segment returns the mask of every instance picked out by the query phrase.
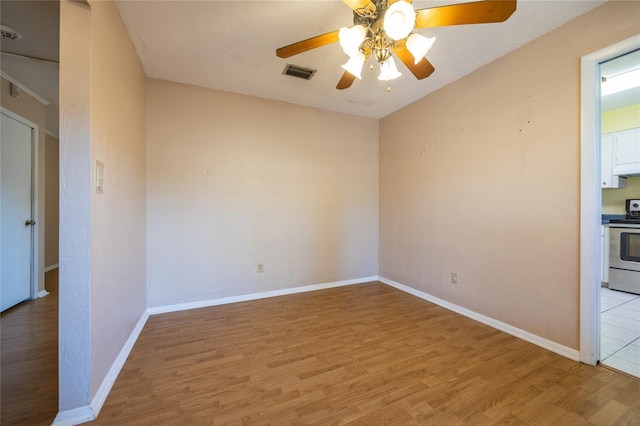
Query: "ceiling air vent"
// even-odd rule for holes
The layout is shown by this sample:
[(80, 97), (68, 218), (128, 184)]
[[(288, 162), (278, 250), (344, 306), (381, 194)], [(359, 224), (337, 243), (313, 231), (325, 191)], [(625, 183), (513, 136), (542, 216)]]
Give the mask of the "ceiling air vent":
[(316, 70), (291, 64), (287, 64), (283, 72), (283, 74), (308, 80), (310, 80), (314, 74), (315, 74)]

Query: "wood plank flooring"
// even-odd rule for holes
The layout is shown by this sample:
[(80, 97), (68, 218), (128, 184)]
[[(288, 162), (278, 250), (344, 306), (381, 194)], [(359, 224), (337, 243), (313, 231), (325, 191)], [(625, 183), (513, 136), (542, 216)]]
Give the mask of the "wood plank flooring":
[(24, 302), (0, 314), (1, 345), (0, 350), (0, 425), (50, 425), (58, 412), (58, 269), (45, 273), (45, 287), (50, 294), (43, 298)]
[(640, 425), (640, 381), (602, 367), (592, 367), (570, 360), (380, 283), (371, 283), (287, 296), (152, 316), (148, 321), (121, 372), (97, 420), (99, 425), (216, 424), (277, 425), (362, 425), (549, 424)]

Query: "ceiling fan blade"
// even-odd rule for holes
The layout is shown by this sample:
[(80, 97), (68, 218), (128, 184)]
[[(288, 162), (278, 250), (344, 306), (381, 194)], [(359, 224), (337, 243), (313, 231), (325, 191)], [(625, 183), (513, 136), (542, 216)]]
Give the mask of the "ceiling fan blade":
[(432, 74), (436, 70), (433, 66), (426, 58), (422, 58), (422, 60), (415, 64), (413, 55), (409, 52), (405, 45), (394, 48), (393, 51), (398, 57), (413, 74), (418, 80), (424, 79)]
[(513, 14), (516, 9), (517, 0), (486, 0), (481, 1), (429, 8), (417, 10), (416, 23), (416, 28), (424, 28), (457, 25), (503, 22)]
[(281, 58), (286, 58), (320, 47), (339, 41), (339, 30), (338, 30), (317, 36), (282, 47), (276, 50), (276, 55)]
[(343, 90), (348, 88), (352, 85), (356, 78), (355, 76), (350, 73), (346, 71), (345, 71), (342, 76), (336, 87), (339, 90)]

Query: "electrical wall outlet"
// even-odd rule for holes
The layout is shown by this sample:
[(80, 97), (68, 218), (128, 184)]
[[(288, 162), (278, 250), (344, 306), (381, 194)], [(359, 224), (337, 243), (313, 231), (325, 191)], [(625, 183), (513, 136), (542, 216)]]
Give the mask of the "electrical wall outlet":
[(457, 274), (456, 272), (451, 272), (451, 283), (456, 284), (458, 283), (458, 279)]
[(257, 273), (263, 273), (264, 271), (264, 264), (262, 263), (258, 263), (257, 266)]

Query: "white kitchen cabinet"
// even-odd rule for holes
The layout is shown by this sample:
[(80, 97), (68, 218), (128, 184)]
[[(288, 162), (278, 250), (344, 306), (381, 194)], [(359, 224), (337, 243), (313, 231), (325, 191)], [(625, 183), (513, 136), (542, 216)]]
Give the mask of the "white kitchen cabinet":
[(640, 128), (635, 128), (609, 134), (612, 136), (615, 149), (615, 155), (613, 171), (613, 175), (640, 175)]
[(611, 133), (602, 135), (601, 140), (601, 188), (625, 188), (627, 178), (614, 175), (614, 167), (617, 155), (615, 151), (615, 138), (614, 133)]

